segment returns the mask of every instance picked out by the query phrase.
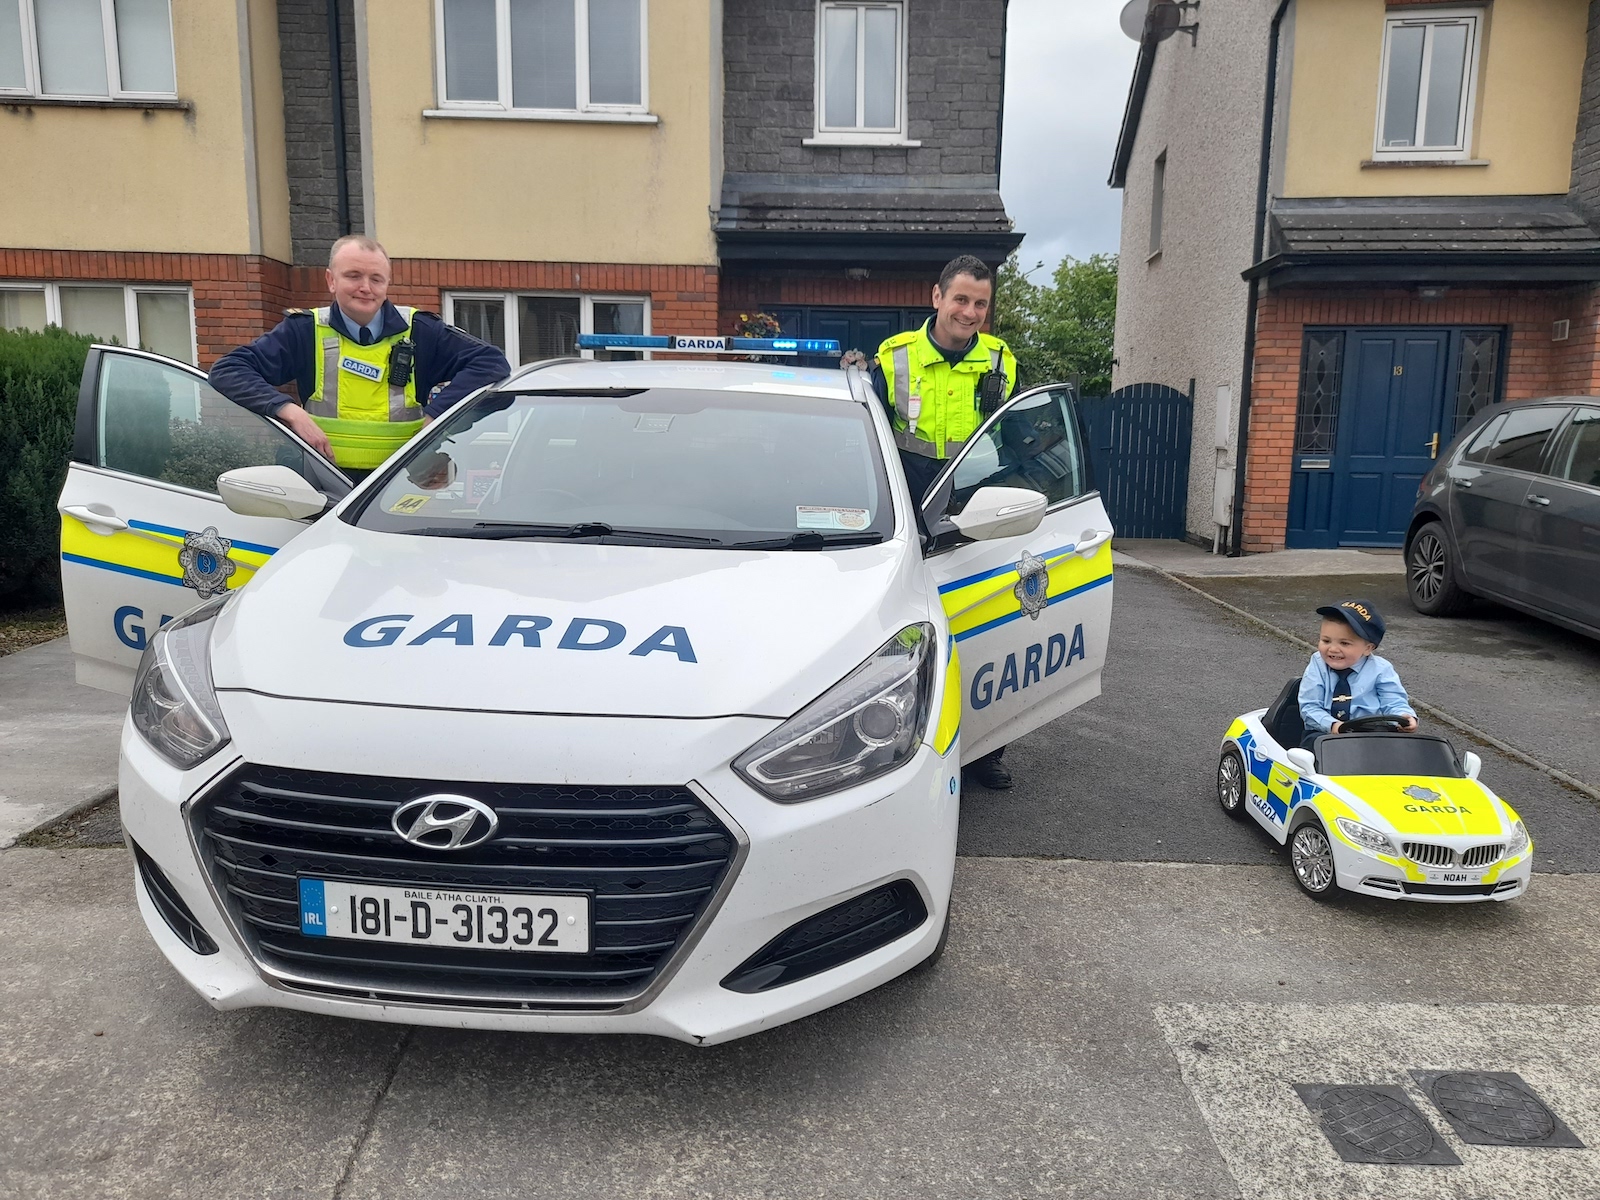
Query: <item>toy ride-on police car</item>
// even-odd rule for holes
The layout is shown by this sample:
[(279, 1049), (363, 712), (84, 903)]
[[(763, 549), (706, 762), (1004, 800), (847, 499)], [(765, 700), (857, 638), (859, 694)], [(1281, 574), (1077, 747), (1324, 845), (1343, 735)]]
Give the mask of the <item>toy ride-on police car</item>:
[[(518, 1030), (653, 1033), (706, 1044), (807, 1015), (875, 987), (936, 955), (948, 924), (961, 765), (1098, 695), (1112, 603), (1111, 526), (1088, 476), (1070, 391), (1052, 386), (1021, 394), (988, 420), (914, 508), (885, 415), (861, 372), (698, 362), (560, 360), (528, 366), (444, 414), (357, 488), (282, 426), (227, 403), (192, 368), (131, 349), (96, 347), (88, 358), (62, 512), (62, 574), (79, 680), (132, 694), (121, 743), (120, 798), (144, 923), (175, 969), (216, 1008), (266, 1005), (386, 1021)], [(708, 351), (713, 339), (627, 341), (627, 349)], [(733, 352), (793, 353), (797, 343), (731, 341)]]
[(1226, 734), (1217, 773), (1217, 795), (1224, 812), (1238, 820), (1248, 814), (1289, 851), (1290, 867), (1300, 888), (1315, 899), (1328, 899), (1342, 890), (1371, 896), (1437, 903), (1511, 899), (1526, 892), (1531, 876), (1532, 842), (1516, 812), (1478, 779), (1481, 758), (1470, 751), (1458, 756), (1447, 739), (1400, 731), (1396, 717), (1364, 717), (1345, 722), (1340, 734), (1318, 737), (1312, 751), (1300, 748), (1305, 732), (1298, 706), (1299, 676), (1286, 685), (1272, 706), (1237, 718)]

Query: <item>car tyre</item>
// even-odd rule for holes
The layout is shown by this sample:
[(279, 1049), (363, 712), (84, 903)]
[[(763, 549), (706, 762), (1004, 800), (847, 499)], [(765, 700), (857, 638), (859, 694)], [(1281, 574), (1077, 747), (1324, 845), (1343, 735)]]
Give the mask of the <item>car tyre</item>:
[(1406, 581), (1408, 597), (1416, 610), (1425, 615), (1439, 617), (1454, 615), (1464, 609), (1471, 596), (1455, 582), (1454, 555), (1442, 523), (1431, 521), (1421, 527), (1411, 539), (1406, 556)]
[(1217, 798), (1223, 812), (1233, 820), (1243, 820), (1245, 816), (1245, 800), (1247, 774), (1242, 756), (1236, 747), (1230, 745), (1222, 752), (1217, 771)]
[(1300, 824), (1291, 832), (1288, 840), (1289, 864), (1297, 885), (1307, 895), (1318, 902), (1332, 900), (1339, 892), (1331, 842), (1320, 820), (1312, 816)]

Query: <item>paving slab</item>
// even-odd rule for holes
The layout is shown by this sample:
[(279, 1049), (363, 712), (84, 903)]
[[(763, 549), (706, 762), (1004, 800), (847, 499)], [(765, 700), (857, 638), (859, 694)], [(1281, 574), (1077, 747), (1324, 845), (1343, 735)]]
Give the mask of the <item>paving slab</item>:
[(127, 707), (127, 699), (78, 684), (74, 677), (74, 662), (68, 638), (61, 638), (0, 658), (0, 847), (11, 845), (21, 835), (112, 793), (116, 784), (120, 730)]
[(1154, 566), (1183, 577), (1247, 577), (1357, 575), (1384, 574), (1405, 575), (1404, 559), (1400, 550), (1372, 549), (1286, 550), (1231, 558), (1179, 540), (1114, 538), (1113, 563)]

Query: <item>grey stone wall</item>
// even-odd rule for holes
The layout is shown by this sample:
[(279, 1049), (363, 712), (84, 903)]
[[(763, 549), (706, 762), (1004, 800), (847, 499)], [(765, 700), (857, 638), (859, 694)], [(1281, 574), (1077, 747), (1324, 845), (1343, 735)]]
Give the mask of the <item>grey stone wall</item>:
[(907, 84), (908, 137), (921, 147), (807, 147), (801, 143), (814, 135), (817, 0), (726, 0), (724, 11), (724, 166), (729, 175), (879, 176), (899, 187), (996, 186), (997, 130), (1002, 94), (1003, 0), (908, 0), (909, 62)]
[(327, 0), (278, 0), (280, 59), (283, 76), (291, 232), (295, 264), (316, 266), (325, 263), (330, 245), (344, 232), (364, 230), (360, 132), (353, 0), (338, 0), (340, 13), (341, 95), (346, 149), (350, 221), (348, 229), (340, 228)]
[(1600, 218), (1600, 0), (1590, 0), (1587, 49), (1574, 149), (1571, 188), (1572, 199), (1583, 214), (1592, 223)]

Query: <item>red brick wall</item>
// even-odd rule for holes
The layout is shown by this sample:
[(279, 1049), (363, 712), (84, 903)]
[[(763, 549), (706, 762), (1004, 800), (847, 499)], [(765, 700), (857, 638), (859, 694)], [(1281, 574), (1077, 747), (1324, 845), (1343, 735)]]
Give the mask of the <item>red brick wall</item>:
[[(1600, 304), (1594, 288), (1452, 288), (1435, 300), (1420, 299), (1414, 289), (1288, 289), (1270, 292), (1262, 298), (1258, 313), (1242, 533), (1245, 551), (1282, 549), (1285, 540), (1304, 327), (1308, 325), (1494, 325), (1507, 326), (1505, 399), (1518, 400), (1553, 394), (1600, 392), (1600, 342), (1597, 338)], [(1552, 342), (1552, 323), (1561, 317), (1572, 321), (1569, 340)]]
[[(106, 280), (124, 283), (183, 283), (192, 286), (199, 364), (205, 368), (227, 351), (260, 335), (280, 321), (284, 308), (320, 304), (328, 298), (322, 267), (289, 265), (261, 256), (204, 255), (0, 249), (0, 279), (57, 282)], [(391, 300), (439, 312), (444, 290), (569, 291), (651, 296), (652, 330), (658, 333), (714, 334), (718, 319), (718, 271), (710, 267), (395, 259)]]

